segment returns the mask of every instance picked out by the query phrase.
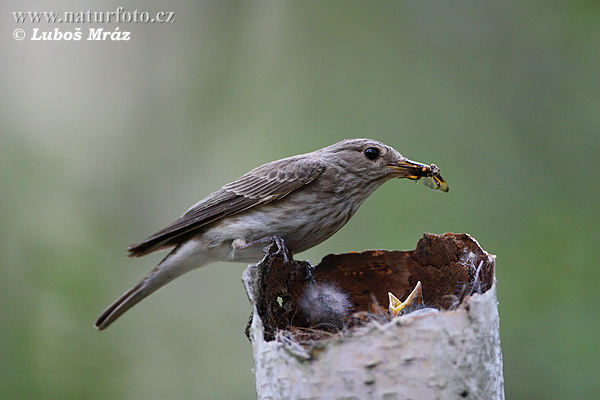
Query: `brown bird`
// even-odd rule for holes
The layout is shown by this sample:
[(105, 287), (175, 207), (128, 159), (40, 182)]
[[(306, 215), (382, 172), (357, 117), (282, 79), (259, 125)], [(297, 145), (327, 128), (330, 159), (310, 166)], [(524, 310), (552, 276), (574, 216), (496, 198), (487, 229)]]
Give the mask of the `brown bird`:
[(260, 260), (264, 245), (275, 242), (284, 255), (286, 247), (294, 255), (321, 243), (335, 233), (350, 219), (362, 202), (382, 184), (392, 178), (426, 179), (426, 185), (436, 190), (448, 191), (448, 187), (435, 165), (427, 165), (408, 160), (393, 148), (372, 139), (348, 139), (310, 153), (289, 157), (262, 165), (216, 191), (194, 205), (177, 220), (145, 240), (128, 248), (130, 257), (139, 257), (164, 248), (175, 247), (150, 273), (107, 308), (96, 321), (95, 326), (102, 331), (126, 311), (153, 292), (185, 273), (215, 261), (256, 262)]

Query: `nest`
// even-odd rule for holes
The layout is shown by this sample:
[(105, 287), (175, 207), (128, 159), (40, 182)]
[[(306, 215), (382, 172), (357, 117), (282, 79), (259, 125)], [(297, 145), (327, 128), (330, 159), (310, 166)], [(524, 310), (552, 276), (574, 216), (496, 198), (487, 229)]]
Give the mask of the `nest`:
[[(292, 340), (306, 346), (337, 336), (348, 334), (374, 321), (382, 324), (392, 320), (388, 310), (388, 291), (401, 299), (406, 298), (420, 280), (422, 287), (422, 307), (433, 308), (441, 311), (454, 309), (462, 305), (466, 298), (476, 293), (484, 293), (493, 286), (495, 258), (482, 250), (477, 241), (466, 234), (447, 233), (442, 235), (426, 234), (420, 239), (415, 249), (410, 251), (397, 251), (375, 250), (327, 255), (315, 268), (305, 261), (295, 261), (290, 258), (290, 262), (285, 265), (283, 256), (274, 252), (274, 246), (268, 250), (266, 256), (256, 267), (256, 278), (253, 282), (251, 299), (255, 299), (258, 313), (263, 323), (265, 341), (277, 339)], [(343, 326), (327, 324), (314, 325), (301, 305), (301, 299), (308, 286), (325, 282), (334, 285), (350, 299), (349, 313), (343, 317)]]

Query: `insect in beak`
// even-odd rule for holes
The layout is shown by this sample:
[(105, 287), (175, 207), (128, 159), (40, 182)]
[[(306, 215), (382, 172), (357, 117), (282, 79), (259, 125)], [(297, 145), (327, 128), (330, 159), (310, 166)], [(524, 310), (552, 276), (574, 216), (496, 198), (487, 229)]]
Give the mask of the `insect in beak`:
[(434, 164), (428, 165), (406, 159), (401, 161), (395, 162), (388, 164), (393, 173), (398, 175), (399, 178), (407, 178), (413, 180), (418, 180), (425, 177), (424, 184), (431, 189), (446, 192), (450, 191), (447, 184), (440, 174), (440, 169)]

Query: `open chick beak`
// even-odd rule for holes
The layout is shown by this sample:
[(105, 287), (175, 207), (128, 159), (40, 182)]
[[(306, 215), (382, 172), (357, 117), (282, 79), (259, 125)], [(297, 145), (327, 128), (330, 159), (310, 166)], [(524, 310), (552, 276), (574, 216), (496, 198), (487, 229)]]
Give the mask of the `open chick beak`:
[(422, 282), (418, 281), (415, 287), (404, 302), (400, 301), (397, 297), (390, 292), (388, 292), (389, 300), (389, 308), (390, 314), (394, 317), (404, 314), (408, 310), (412, 308), (417, 308), (423, 304), (422, 287), (421, 283)]
[(440, 170), (435, 164), (427, 165), (407, 159), (391, 162), (387, 165), (393, 175), (399, 178), (406, 178), (414, 180), (418, 180), (425, 177), (424, 184), (433, 190), (439, 190), (444, 192), (448, 192), (449, 188), (447, 184), (440, 174)]

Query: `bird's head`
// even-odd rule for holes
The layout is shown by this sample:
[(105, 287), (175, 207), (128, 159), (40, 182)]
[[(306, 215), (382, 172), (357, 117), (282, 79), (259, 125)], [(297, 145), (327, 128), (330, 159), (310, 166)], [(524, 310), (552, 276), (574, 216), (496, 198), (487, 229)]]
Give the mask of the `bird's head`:
[(324, 149), (328, 149), (336, 163), (356, 178), (371, 182), (383, 182), (392, 178), (406, 178), (414, 180), (426, 178), (425, 184), (434, 190), (448, 191), (448, 186), (440, 174), (438, 167), (433, 164), (428, 165), (410, 160), (400, 154), (397, 150), (378, 141), (370, 139), (346, 139)]

